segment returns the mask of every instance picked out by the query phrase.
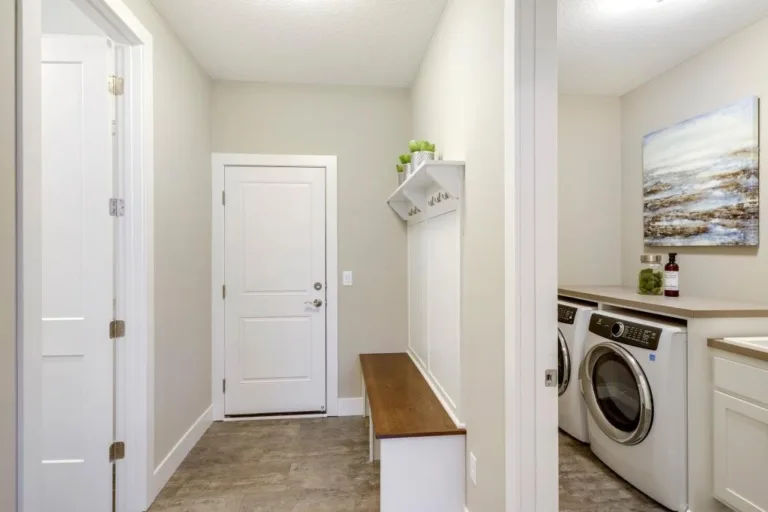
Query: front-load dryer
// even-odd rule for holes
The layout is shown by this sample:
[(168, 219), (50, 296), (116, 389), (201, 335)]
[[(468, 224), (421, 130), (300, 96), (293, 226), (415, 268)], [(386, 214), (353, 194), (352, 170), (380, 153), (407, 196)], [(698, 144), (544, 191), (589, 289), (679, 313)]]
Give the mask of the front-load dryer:
[(625, 480), (667, 508), (677, 511), (687, 511), (687, 334), (684, 324), (661, 320), (655, 317), (631, 316), (609, 312), (595, 312), (591, 317), (586, 344), (586, 352), (579, 371), (580, 387), (589, 411), (589, 437), (592, 452)]
[(562, 430), (580, 441), (585, 443), (589, 442), (587, 428), (587, 414), (586, 407), (578, 386), (578, 369), (584, 355), (584, 345), (588, 330), (590, 316), (596, 308), (593, 306), (560, 300), (558, 304), (558, 383), (559, 393), (558, 406), (559, 426)]

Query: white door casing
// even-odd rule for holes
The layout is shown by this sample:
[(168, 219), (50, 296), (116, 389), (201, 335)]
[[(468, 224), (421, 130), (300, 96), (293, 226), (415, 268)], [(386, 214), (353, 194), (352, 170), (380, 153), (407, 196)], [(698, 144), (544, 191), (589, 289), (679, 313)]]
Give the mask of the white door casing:
[(102, 512), (112, 507), (112, 473), (108, 450), (113, 438), (113, 343), (109, 338), (109, 323), (112, 318), (113, 298), (113, 221), (107, 210), (113, 184), (110, 97), (105, 83), (115, 56), (105, 37), (43, 37), (42, 48), (42, 462), (42, 510)]
[[(326, 270), (325, 168), (255, 167), (227, 167), (225, 173), (226, 204), (225, 209), (225, 372), (226, 378), (225, 415), (242, 415), (309, 412), (324, 412), (326, 408)], [(317, 307), (311, 303), (321, 301)]]

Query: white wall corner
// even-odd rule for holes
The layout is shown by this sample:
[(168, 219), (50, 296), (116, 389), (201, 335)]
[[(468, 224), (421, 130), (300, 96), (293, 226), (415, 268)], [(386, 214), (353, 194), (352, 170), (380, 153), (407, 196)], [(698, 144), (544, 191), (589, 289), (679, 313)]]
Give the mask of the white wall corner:
[(337, 415), (341, 417), (344, 416), (363, 416), (364, 412), (364, 401), (363, 397), (341, 398), (338, 398), (338, 404)]
[(151, 480), (149, 505), (152, 503), (177, 469), (208, 429), (213, 422), (213, 407), (211, 404), (203, 413), (191, 426), (188, 430), (179, 440), (162, 461), (155, 469)]

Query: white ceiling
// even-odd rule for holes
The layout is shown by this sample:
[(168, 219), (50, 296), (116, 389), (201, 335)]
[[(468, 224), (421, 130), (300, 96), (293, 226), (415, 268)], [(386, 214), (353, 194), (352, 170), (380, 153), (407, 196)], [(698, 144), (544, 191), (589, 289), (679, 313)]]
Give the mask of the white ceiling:
[(423, 55), (448, 0), (151, 0), (155, 6), (210, 75), (216, 79), (250, 81), (390, 86), (409, 86), (415, 77)]
[(559, 22), (560, 82), (561, 92), (572, 94), (622, 95), (682, 62), (696, 55), (717, 42), (768, 15), (768, 0), (631, 0), (559, 0), (560, 17)]

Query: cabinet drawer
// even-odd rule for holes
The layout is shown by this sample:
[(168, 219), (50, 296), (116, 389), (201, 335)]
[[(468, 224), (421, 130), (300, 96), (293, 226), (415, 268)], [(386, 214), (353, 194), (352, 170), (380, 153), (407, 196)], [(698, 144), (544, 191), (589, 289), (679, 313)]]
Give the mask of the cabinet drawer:
[(768, 371), (752, 366), (733, 361), (716, 355), (714, 359), (714, 383), (715, 387), (728, 393), (740, 396), (760, 404), (768, 405)]

